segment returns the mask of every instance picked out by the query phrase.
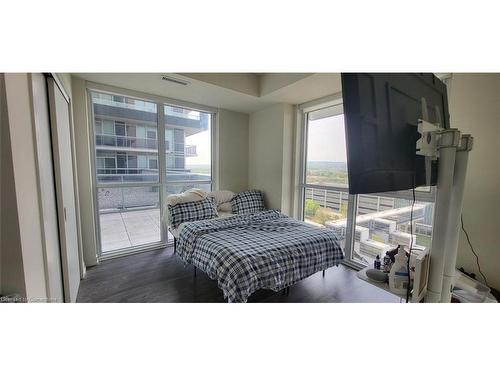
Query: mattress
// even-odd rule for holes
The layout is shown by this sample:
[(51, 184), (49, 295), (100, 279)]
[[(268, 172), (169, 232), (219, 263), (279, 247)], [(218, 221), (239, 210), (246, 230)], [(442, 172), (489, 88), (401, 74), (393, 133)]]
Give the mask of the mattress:
[(177, 241), (176, 252), (185, 263), (191, 264), (205, 272), (212, 279), (217, 280), (219, 286), (228, 302), (246, 302), (249, 296), (258, 289), (269, 289), (277, 291), (289, 286), (315, 273), (339, 264), (344, 257), (339, 240), (332, 230), (317, 227), (289, 217), (275, 210), (269, 210), (252, 214), (234, 215), (230, 217), (186, 223), (181, 230)]

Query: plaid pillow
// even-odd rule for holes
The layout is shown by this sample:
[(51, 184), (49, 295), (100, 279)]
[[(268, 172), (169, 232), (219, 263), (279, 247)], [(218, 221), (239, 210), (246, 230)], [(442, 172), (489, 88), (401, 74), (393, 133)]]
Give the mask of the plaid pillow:
[(212, 199), (206, 198), (201, 200), (176, 204), (172, 206), (168, 204), (168, 210), (170, 218), (170, 223), (172, 227), (176, 227), (184, 222), (202, 220), (216, 218), (218, 214), (215, 206)]
[(245, 191), (238, 194), (231, 200), (233, 214), (240, 214), (253, 213), (265, 210), (264, 198), (262, 192), (257, 190), (248, 190), (250, 191)]

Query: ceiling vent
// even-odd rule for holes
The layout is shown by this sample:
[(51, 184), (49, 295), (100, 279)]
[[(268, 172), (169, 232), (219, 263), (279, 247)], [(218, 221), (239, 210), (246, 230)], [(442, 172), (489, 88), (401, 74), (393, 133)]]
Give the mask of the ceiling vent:
[(190, 83), (187, 81), (181, 80), (170, 76), (164, 75), (162, 77), (163, 82), (164, 81), (166, 81), (178, 84), (181, 85), (186, 86)]

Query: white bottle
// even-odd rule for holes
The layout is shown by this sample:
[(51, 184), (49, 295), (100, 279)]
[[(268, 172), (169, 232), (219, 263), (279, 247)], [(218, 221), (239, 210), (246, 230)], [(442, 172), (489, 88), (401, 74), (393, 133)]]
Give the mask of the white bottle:
[(389, 275), (389, 287), (392, 292), (401, 295), (406, 295), (408, 283), (408, 268), (406, 252), (403, 246), (400, 246), (398, 252), (395, 256), (395, 261), (391, 268)]

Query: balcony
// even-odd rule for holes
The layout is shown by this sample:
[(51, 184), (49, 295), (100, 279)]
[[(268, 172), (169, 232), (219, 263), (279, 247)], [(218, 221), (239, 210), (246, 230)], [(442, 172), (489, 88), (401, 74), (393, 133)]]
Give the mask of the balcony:
[(184, 155), (187, 157), (195, 157), (197, 156), (197, 152), (196, 145), (186, 145)]
[(197, 156), (197, 150), (196, 145), (185, 145), (185, 144), (181, 142), (177, 142), (173, 143), (173, 149), (172, 146), (172, 142), (171, 142), (167, 140), (165, 142), (166, 153), (170, 153), (174, 154), (178, 156), (193, 157)]
[(123, 108), (141, 111), (153, 113), (156, 113), (157, 109), (156, 108), (156, 104), (154, 103), (138, 100), (134, 100), (134, 103), (123, 102), (115, 101), (111, 99), (105, 98), (99, 98), (95, 96), (93, 98), (93, 103), (96, 104), (113, 107)]
[(123, 148), (140, 149), (153, 150), (157, 150), (158, 144), (156, 139), (127, 136), (118, 135), (114, 135), (96, 134), (96, 146), (99, 148), (106, 148), (110, 147)]
[[(408, 246), (412, 243), (412, 249), (417, 250), (430, 247), (432, 238), (432, 223), (434, 204), (430, 202), (422, 202), (418, 201), (412, 206), (412, 202), (406, 199), (373, 194), (371, 195), (358, 195), (353, 224), (355, 228), (352, 258), (370, 265), (376, 255), (383, 256), (387, 250), (400, 244)], [(348, 192), (327, 190), (318, 188), (307, 188), (305, 192), (304, 220), (317, 225), (321, 225), (333, 230), (345, 246), (346, 233), (348, 222), (347, 214), (348, 198)], [(410, 229), (410, 217), (413, 223)]]
[[(144, 150), (149, 152), (153, 151), (157, 151), (158, 145), (157, 139), (118, 135), (96, 134), (96, 147), (102, 149), (116, 148), (124, 151), (124, 149)], [(197, 156), (197, 150), (196, 145), (186, 145), (180, 141), (173, 144), (173, 150), (171, 141), (166, 140), (165, 143), (166, 153), (173, 153), (180, 156), (191, 157)]]
[(97, 168), (97, 179), (99, 183), (126, 183), (149, 182), (151, 183), (158, 182), (158, 169), (134, 168)]
[[(148, 244), (160, 241), (160, 212), (159, 208), (148, 208), (144, 209), (125, 211), (100, 213), (101, 247), (101, 251), (105, 253), (116, 250)], [(168, 241), (174, 240), (168, 231)]]

